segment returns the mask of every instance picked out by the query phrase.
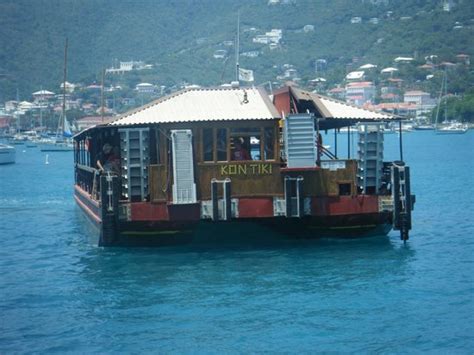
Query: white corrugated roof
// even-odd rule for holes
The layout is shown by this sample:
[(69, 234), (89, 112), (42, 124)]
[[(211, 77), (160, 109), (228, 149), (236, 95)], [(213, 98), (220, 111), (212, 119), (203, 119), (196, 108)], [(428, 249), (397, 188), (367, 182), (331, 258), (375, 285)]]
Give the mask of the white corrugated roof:
[(313, 102), (324, 118), (338, 119), (373, 120), (393, 120), (397, 118), (393, 115), (362, 108), (331, 98), (292, 87), (291, 89), (298, 99), (309, 100)]
[(41, 90), (36, 92), (35, 91), (32, 95), (34, 96), (43, 95), (54, 95), (54, 93), (50, 91), (45, 90)]
[(330, 114), (331, 119), (332, 118), (363, 119), (385, 120), (394, 119), (393, 115), (373, 111), (361, 108), (354, 106), (338, 101), (330, 99), (325, 97), (319, 96), (319, 99), (324, 106)]
[(361, 69), (370, 69), (378, 67), (376, 66), (378, 65), (374, 65), (369, 63), (364, 65), (363, 65), (358, 68)]
[(365, 72), (363, 71), (355, 71), (351, 72), (346, 75), (346, 79), (351, 80), (357, 79), (361, 79), (364, 76)]
[(381, 73), (391, 73), (399, 70), (397, 68), (389, 67), (387, 68), (385, 68), (381, 70)]
[(411, 57), (398, 57), (393, 60), (396, 62), (408, 61), (412, 61), (415, 59)]
[(213, 121), (232, 120), (269, 120), (281, 117), (270, 101), (268, 96), (262, 89), (254, 88), (215, 88), (205, 89), (193, 88), (184, 90), (160, 99), (138, 109), (125, 114), (115, 121), (110, 123), (112, 125), (126, 125), (183, 122)]

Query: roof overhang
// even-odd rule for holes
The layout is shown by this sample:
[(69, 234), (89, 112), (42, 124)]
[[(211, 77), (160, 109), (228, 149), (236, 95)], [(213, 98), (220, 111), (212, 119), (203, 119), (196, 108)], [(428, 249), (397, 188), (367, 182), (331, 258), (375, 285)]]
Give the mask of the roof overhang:
[(397, 121), (402, 119), (402, 117), (386, 113), (359, 107), (329, 97), (292, 87), (288, 86), (281, 89), (274, 94), (287, 92), (291, 95), (290, 100), (294, 100), (297, 109), (297, 113), (302, 113), (308, 111), (314, 113), (315, 117), (319, 119), (321, 129), (331, 129), (354, 125), (359, 122), (376, 122)]

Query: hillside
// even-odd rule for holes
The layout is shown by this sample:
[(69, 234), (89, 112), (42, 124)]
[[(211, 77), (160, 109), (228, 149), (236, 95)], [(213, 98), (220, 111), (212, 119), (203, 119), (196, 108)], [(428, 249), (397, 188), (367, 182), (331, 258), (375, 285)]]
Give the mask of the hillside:
[[(436, 54), (445, 60), (452, 60), (459, 52), (474, 56), (474, 1), (458, 0), (450, 12), (442, 11), (442, 1), (396, 0), (385, 1), (341, 0), (326, 1), (294, 0), (282, 0), (273, 5), (268, 5), (268, 0), (226, 1), (204, 0), (139, 1), (47, 0), (3, 0), (0, 6), (0, 101), (15, 98), (18, 90), (21, 99), (28, 99), (32, 92), (41, 88), (56, 91), (62, 75), (62, 58), (65, 38), (69, 37), (69, 80), (90, 83), (97, 79), (102, 68), (111, 67), (114, 61), (141, 60), (154, 65), (154, 69), (127, 77), (127, 83), (133, 85), (144, 80), (169, 87), (190, 83), (209, 85), (232, 81), (234, 74), (234, 47), (224, 45), (223, 41), (235, 41), (238, 10), (241, 18), (241, 39), (240, 52), (258, 51), (258, 58), (241, 56), (241, 67), (254, 70), (256, 83), (272, 81), (282, 73), (282, 64), (289, 63), (293, 64), (303, 82), (315, 77), (315, 59), (325, 59), (324, 75), (331, 84), (342, 80), (347, 70), (370, 61), (382, 66), (391, 65), (396, 56), (413, 56), (422, 62), (425, 55)], [(252, 42), (253, 37), (275, 28), (282, 29), (283, 36), (278, 47), (272, 50), (269, 46)], [(227, 50), (229, 56), (227, 60), (213, 58), (213, 53), (220, 49)], [(361, 17), (361, 23), (351, 24), (352, 17)], [(377, 18), (378, 24), (369, 23), (370, 18)], [(308, 31), (302, 29), (311, 24)]]

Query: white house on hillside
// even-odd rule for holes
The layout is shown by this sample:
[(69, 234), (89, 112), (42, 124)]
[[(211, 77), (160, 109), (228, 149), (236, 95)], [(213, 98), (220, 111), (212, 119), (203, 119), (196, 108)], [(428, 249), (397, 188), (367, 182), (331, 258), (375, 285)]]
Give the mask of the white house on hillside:
[(139, 83), (141, 84), (137, 84), (135, 89), (141, 94), (153, 94), (155, 91), (155, 87), (153, 84), (147, 83)]
[(41, 90), (34, 92), (32, 95), (35, 103), (39, 104), (40, 103), (44, 103), (54, 99), (55, 93), (45, 90)]
[(363, 71), (355, 71), (348, 73), (346, 76), (346, 80), (351, 81), (363, 80), (364, 78), (365, 72)]
[(375, 86), (373, 82), (351, 82), (346, 85), (345, 90), (345, 94), (346, 102), (360, 106), (369, 102), (371, 102), (375, 95)]
[(412, 90), (414, 91), (409, 91), (405, 92), (404, 97), (404, 103), (408, 103), (416, 105), (416, 115), (418, 116), (430, 112), (436, 105), (436, 99), (431, 98), (430, 94), (422, 91), (416, 90)]

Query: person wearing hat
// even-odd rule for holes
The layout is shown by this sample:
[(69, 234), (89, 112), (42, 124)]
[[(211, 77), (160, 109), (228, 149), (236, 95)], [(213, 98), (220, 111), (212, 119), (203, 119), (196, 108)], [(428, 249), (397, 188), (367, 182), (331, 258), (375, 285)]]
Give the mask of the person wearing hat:
[(113, 172), (118, 171), (118, 167), (117, 164), (119, 160), (119, 157), (115, 153), (113, 147), (109, 143), (105, 143), (102, 149), (102, 151), (99, 155), (96, 164), (101, 173), (108, 171)]

